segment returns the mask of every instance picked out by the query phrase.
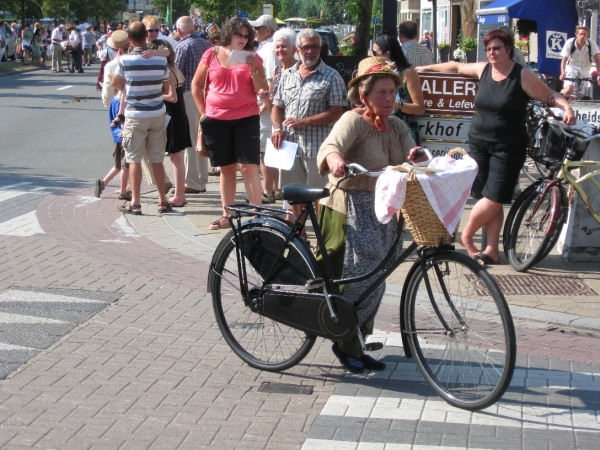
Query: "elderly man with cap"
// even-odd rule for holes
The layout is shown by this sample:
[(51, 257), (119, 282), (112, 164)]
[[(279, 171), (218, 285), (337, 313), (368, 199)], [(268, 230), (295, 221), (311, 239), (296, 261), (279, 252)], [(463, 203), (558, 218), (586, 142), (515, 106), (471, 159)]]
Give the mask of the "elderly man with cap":
[[(266, 149), (267, 143), (270, 139), (272, 129), (272, 125), (270, 117), (271, 112), (270, 103), (259, 100), (260, 110), (260, 133), (261, 170), (263, 175), (263, 203), (275, 203), (275, 192), (278, 188), (279, 180), (279, 170), (264, 165), (264, 156)], [(271, 15), (262, 15), (255, 21), (248, 21), (254, 29), (259, 44), (257, 53), (262, 58), (268, 85), (270, 89), (275, 68), (279, 63), (275, 56), (275, 49), (273, 41), (273, 34), (278, 28), (276, 21)]]
[(64, 25), (61, 24), (53, 30), (51, 35), (52, 47), (52, 72), (65, 72), (62, 68), (62, 53), (63, 49), (61, 45), (63, 38)]

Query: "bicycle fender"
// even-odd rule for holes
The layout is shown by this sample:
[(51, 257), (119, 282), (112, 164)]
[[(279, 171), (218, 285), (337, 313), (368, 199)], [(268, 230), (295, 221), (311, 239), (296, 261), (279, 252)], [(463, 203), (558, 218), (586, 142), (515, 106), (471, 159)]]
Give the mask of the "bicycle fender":
[[(561, 226), (566, 223), (568, 216), (568, 199), (565, 191), (561, 185), (557, 184), (556, 187), (558, 188), (559, 196), (561, 198), (552, 197), (552, 209), (555, 210), (560, 207), (560, 216), (559, 220), (555, 222), (551, 221), (548, 228), (548, 234), (551, 235), (555, 233), (558, 226)], [(550, 190), (547, 195), (553, 195)]]
[(406, 276), (403, 286), (401, 295), (400, 308), (400, 323), (402, 344), (406, 358), (412, 358), (412, 356), (406, 335), (405, 316), (405, 310), (406, 296), (408, 289), (409, 282), (417, 269), (418, 269), (420, 265), (420, 261), (417, 260), (412, 266)]

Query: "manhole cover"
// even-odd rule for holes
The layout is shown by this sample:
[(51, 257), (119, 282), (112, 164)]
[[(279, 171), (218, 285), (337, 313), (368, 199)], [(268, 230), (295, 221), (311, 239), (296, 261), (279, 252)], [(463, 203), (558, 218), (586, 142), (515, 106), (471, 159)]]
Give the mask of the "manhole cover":
[(312, 395), (313, 391), (313, 386), (308, 386), (298, 385), (279, 383), (268, 382), (264, 382), (258, 390), (259, 392), (268, 393), (289, 394), (293, 394)]
[[(516, 295), (555, 295), (588, 296), (599, 295), (587, 283), (578, 277), (574, 276), (553, 276), (527, 275), (495, 275), (493, 277), (498, 284), (501, 290), (505, 296)], [(472, 283), (476, 283), (475, 288), (478, 295), (488, 295), (487, 291), (477, 277), (473, 275), (466, 275), (467, 279)]]

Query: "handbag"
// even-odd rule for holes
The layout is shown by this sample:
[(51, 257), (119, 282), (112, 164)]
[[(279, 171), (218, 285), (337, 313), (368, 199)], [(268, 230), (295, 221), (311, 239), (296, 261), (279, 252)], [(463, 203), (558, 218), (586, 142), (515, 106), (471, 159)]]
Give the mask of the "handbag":
[[(201, 124), (201, 120), (199, 120), (198, 125), (198, 130), (197, 139), (196, 150), (199, 155), (203, 157), (209, 158), (210, 156), (207, 150), (206, 142), (202, 132)], [(216, 46), (211, 54), (209, 61), (204, 85), (203, 90), (203, 97), (204, 103), (206, 100), (207, 89), (208, 83), (208, 79), (209, 69), (213, 59), (218, 53), (220, 47)]]

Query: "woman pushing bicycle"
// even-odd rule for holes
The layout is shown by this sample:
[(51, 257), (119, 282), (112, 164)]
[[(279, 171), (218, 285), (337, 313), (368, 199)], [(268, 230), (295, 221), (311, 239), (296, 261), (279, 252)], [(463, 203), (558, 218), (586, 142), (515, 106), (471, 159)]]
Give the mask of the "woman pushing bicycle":
[[(475, 112), (469, 133), (470, 156), (477, 161), (479, 171), (472, 188), (472, 196), (478, 200), (458, 241), (466, 248), (469, 255), (481, 264), (500, 264), (499, 237), (503, 222), (503, 204), (510, 204), (519, 175), (525, 161), (528, 138), (526, 126), (527, 105), (531, 99), (562, 108), (564, 112), (563, 123), (574, 124), (576, 120), (572, 108), (562, 95), (552, 90), (539, 79), (535, 73), (512, 61), (514, 50), (514, 38), (504, 30), (500, 29), (489, 32), (483, 40), (489, 62), (482, 62), (469, 64), (453, 62), (417, 67), (417, 71), (453, 72), (480, 79), (479, 86), (475, 99)], [(473, 241), (474, 234), (485, 225), (487, 234), (487, 247), (479, 251)]]
[[(322, 177), (329, 173), (330, 197), (321, 200), (319, 212), (319, 222), (325, 242), (325, 249), (318, 248), (317, 261), (323, 265), (322, 251), (326, 251), (332, 263), (336, 278), (347, 278), (364, 273), (375, 268), (392, 244), (397, 226), (396, 218), (386, 225), (378, 221), (374, 211), (376, 178), (360, 177), (344, 179), (346, 163), (357, 163), (370, 170), (378, 170), (389, 165), (398, 165), (415, 158), (417, 149), (407, 126), (399, 119), (391, 115), (398, 90), (402, 85), (402, 80), (389, 60), (383, 57), (369, 57), (359, 63), (357, 76), (349, 82), (348, 98), (356, 107), (342, 116), (322, 145), (317, 157), (317, 163)], [(334, 343), (332, 348), (342, 365), (351, 372), (359, 373), (365, 370), (384, 370), (385, 364), (363, 353), (360, 338), (356, 335), (348, 341)], [(385, 291), (384, 283), (375, 289), (357, 309), (358, 319), (363, 336), (372, 334), (375, 317)], [(357, 298), (369, 284), (369, 280), (345, 285), (343, 295), (348, 298)], [(382, 344), (370, 344), (373, 350), (381, 348)]]

